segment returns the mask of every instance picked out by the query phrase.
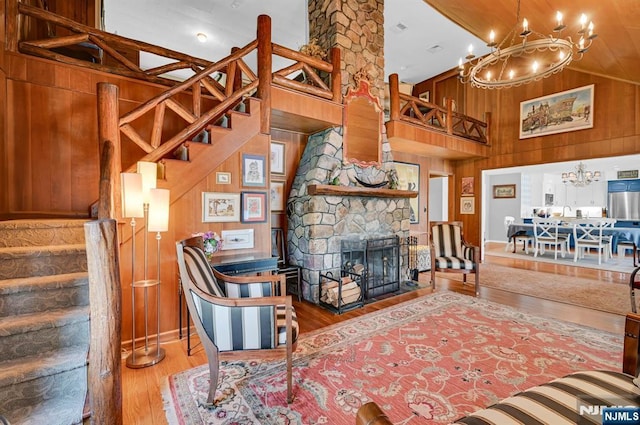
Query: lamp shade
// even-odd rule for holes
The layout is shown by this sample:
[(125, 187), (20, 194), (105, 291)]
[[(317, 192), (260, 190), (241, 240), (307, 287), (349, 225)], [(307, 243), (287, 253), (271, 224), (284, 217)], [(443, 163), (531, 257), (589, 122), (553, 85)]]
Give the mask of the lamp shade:
[(148, 219), (148, 231), (153, 232), (163, 232), (168, 230), (169, 212), (170, 191), (167, 189), (159, 189), (155, 188), (150, 190), (150, 197)]
[(143, 208), (142, 183), (142, 175), (138, 173), (121, 173), (121, 184), (122, 206), (122, 213), (123, 217), (127, 218), (144, 217)]
[(157, 164), (154, 162), (150, 162), (139, 161), (137, 164), (137, 172), (142, 175), (142, 191), (143, 195), (144, 203), (150, 203), (150, 189), (156, 188), (157, 172)]

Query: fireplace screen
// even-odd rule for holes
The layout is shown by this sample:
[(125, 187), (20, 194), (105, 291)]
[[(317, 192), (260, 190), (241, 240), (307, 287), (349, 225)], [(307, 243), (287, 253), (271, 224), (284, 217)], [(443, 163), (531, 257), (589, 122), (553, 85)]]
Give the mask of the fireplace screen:
[(365, 300), (370, 299), (399, 290), (400, 284), (400, 248), (398, 235), (380, 238), (361, 240), (343, 240), (341, 246), (341, 253), (342, 269), (362, 276), (364, 295)]

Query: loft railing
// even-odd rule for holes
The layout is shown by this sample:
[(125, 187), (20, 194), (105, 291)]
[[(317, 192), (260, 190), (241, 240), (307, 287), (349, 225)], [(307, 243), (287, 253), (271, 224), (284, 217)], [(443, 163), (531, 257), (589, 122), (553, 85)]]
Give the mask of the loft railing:
[[(432, 130), (437, 131), (475, 141), (487, 145), (489, 138), (489, 127), (487, 123), (454, 111), (452, 99), (448, 99), (446, 107), (442, 107), (438, 105), (410, 95), (399, 92), (399, 82), (397, 74), (391, 74), (389, 78), (390, 104), (390, 119), (408, 122)], [(485, 117), (489, 122), (489, 114)]]

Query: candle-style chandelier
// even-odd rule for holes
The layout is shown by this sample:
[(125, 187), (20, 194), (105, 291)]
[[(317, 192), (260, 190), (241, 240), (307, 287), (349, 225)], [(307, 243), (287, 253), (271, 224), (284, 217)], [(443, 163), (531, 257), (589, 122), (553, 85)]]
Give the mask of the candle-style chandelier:
[(601, 171), (593, 171), (587, 170), (584, 164), (581, 162), (575, 167), (575, 171), (567, 172), (562, 173), (562, 179), (563, 183), (570, 183), (577, 187), (583, 187), (589, 185), (593, 181), (599, 181), (601, 176)]
[(487, 46), (491, 48), (491, 52), (485, 56), (476, 58), (473, 52), (473, 46), (469, 45), (465, 63), (461, 57), (458, 64), (459, 78), (463, 83), (469, 83), (475, 87), (487, 89), (497, 89), (514, 87), (543, 79), (560, 71), (572, 62), (580, 60), (585, 52), (589, 49), (595, 37), (593, 22), (589, 21), (585, 14), (581, 15), (575, 37), (575, 43), (570, 35), (562, 39), (562, 32), (567, 28), (563, 21), (563, 16), (561, 12), (556, 12), (556, 25), (552, 35), (546, 35), (531, 29), (526, 18), (520, 23), (520, 0), (517, 2), (516, 24), (500, 43), (495, 42), (496, 33), (491, 29)]

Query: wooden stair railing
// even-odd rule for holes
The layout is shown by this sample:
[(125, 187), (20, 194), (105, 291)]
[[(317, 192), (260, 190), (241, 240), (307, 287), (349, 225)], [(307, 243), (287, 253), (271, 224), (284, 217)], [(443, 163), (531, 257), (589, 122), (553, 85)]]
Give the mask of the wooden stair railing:
[[(168, 49), (108, 33), (76, 22), (72, 20), (48, 11), (13, 0), (7, 0), (7, 36), (8, 50), (16, 51), (46, 58), (60, 62), (94, 69), (165, 85), (175, 85), (175, 80), (162, 77), (164, 73), (184, 69), (196, 71), (210, 66), (212, 62)], [(19, 15), (28, 16), (46, 23), (49, 28), (54, 28), (51, 37), (39, 40), (19, 40)], [(94, 63), (67, 56), (52, 49), (77, 46), (85, 44), (94, 46), (110, 57), (115, 66), (107, 66), (103, 57), (102, 63)], [(171, 63), (158, 67), (144, 70), (120, 53), (122, 49), (132, 50), (138, 52), (145, 52), (169, 59)], [(61, 27), (72, 33), (71, 35), (55, 36), (55, 27)]]
[(486, 112), (485, 117), (487, 123), (454, 111), (452, 99), (448, 99), (446, 108), (413, 96), (400, 93), (398, 75), (392, 73), (389, 77), (390, 99), (390, 119), (408, 122), (432, 130), (442, 132), (478, 142), (487, 145), (489, 138), (489, 128), (490, 114)]

